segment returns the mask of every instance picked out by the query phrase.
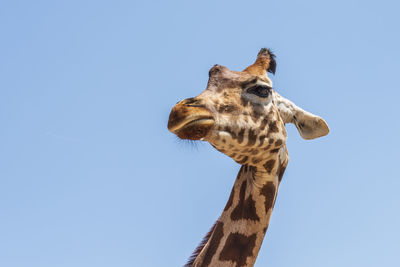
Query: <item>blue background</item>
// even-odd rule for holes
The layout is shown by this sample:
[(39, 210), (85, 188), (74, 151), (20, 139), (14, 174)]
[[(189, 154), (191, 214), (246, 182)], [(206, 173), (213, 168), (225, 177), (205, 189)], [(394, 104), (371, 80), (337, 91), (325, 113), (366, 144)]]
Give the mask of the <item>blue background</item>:
[(255, 266), (400, 266), (399, 252), (400, 232), (398, 155), (399, 145), (399, 112), (400, 22), (398, 1), (337, 1), (126, 1), (0, 1), (0, 265), (9, 267), (114, 266), (181, 266), (219, 215), (227, 200), (239, 166), (206, 143), (179, 142), (166, 128), (170, 108), (179, 100), (199, 94), (206, 86), (209, 67), (217, 63), (239, 71), (253, 62), (260, 47), (269, 47), (277, 54), (277, 74), (272, 78), (277, 91), (303, 108), (324, 118), (332, 129), (329, 136), (313, 141), (302, 140), (294, 126), (288, 126), (288, 148), (291, 159), (283, 180), (269, 229)]

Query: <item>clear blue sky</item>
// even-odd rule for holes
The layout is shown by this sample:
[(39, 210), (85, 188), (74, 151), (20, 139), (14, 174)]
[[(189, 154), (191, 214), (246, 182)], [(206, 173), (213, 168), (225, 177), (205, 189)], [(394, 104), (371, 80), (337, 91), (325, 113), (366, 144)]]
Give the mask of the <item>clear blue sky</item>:
[(364, 266), (399, 266), (400, 232), (399, 118), (400, 22), (398, 1), (333, 1), (184, 1), (1, 1), (0, 10), (0, 266), (15, 267), (181, 266), (221, 212), (227, 200), (239, 166), (207, 144), (179, 142), (166, 128), (169, 111), (178, 100), (196, 95), (205, 89), (209, 67), (217, 63), (239, 71), (252, 63), (260, 47), (269, 47), (277, 54), (278, 69), (273, 79), (277, 91), (300, 106), (323, 117), (332, 130), (327, 137), (312, 141), (303, 141), (293, 126), (288, 127), (288, 148), (291, 160), (282, 182), (276, 206), (256, 266), (299, 267)]

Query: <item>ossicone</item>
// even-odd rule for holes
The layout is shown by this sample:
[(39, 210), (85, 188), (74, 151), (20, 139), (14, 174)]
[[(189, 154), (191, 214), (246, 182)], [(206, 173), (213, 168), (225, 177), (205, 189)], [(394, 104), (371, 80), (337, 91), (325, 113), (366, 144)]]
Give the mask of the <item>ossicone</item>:
[(268, 59), (268, 66), (266, 66), (266, 70), (271, 73), (274, 74), (275, 74), (276, 70), (276, 64), (275, 55), (270, 49), (266, 48), (261, 48), (257, 56), (257, 59), (263, 57)]
[(251, 65), (243, 71), (251, 74), (254, 75), (267, 77), (267, 72), (269, 72), (273, 74), (275, 74), (276, 68), (277, 63), (276, 65), (275, 55), (270, 50), (266, 48), (263, 48), (258, 52), (256, 61)]

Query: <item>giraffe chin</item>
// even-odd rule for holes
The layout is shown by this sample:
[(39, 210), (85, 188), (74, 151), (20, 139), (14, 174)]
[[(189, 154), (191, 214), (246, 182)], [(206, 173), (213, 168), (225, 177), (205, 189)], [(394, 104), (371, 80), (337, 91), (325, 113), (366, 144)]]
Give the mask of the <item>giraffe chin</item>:
[(178, 137), (182, 139), (193, 140), (198, 140), (202, 139), (207, 135), (214, 125), (214, 119), (209, 117), (206, 117), (202, 118), (197, 118), (186, 123), (181, 127), (179, 129), (175, 129), (174, 132)]

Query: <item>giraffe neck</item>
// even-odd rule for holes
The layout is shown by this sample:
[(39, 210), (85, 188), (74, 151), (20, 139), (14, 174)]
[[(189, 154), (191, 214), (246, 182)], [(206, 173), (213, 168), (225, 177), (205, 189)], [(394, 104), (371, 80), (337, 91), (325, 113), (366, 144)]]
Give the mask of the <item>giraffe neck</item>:
[(199, 246), (186, 266), (253, 266), (255, 262), (267, 229), (277, 194), (280, 181), (283, 175), (287, 162), (283, 163), (278, 157), (277, 162), (273, 168), (269, 173), (263, 168), (244, 165), (241, 168), (236, 179), (229, 199), (220, 217), (203, 241)]

